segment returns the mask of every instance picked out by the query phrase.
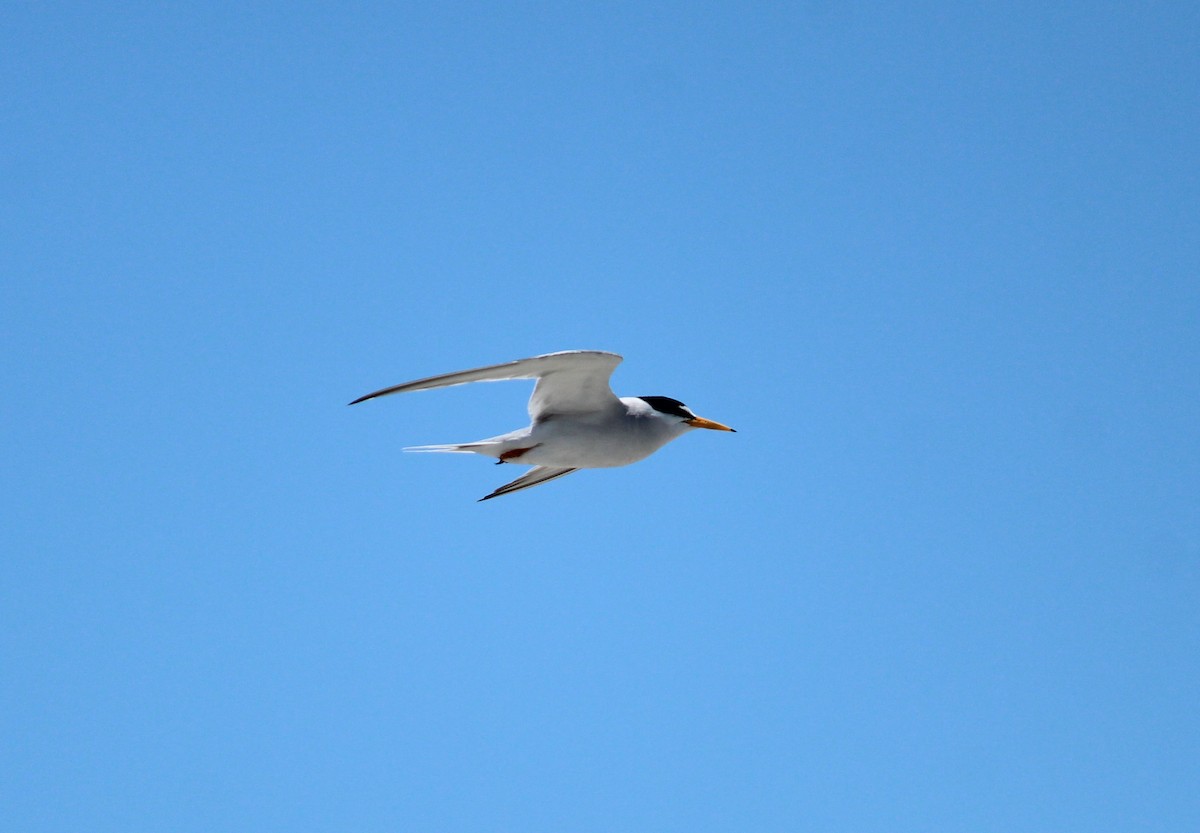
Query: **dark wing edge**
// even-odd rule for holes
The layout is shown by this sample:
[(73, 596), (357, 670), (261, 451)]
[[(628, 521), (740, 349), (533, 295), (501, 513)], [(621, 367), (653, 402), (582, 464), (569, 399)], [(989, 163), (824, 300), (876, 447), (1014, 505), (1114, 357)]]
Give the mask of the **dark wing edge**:
[(513, 481), (498, 488), (478, 501), (480, 502), (545, 483), (579, 470), (578, 468), (573, 468), (538, 466)]
[(492, 379), (478, 377), (482, 374), (487, 374), (508, 369), (529, 361), (525, 359), (516, 361), (433, 376), (395, 385), (378, 390), (355, 399), (348, 404), (353, 405), (376, 398), (396, 393), (433, 388), (448, 387), (479, 381), (502, 381), (520, 377), (508, 376)]
[(588, 356), (614, 359), (613, 368), (622, 361), (619, 355), (601, 351), (577, 350), (547, 354), (514, 361), (428, 377), (384, 388), (362, 396), (347, 404), (354, 405), (375, 398), (402, 392), (453, 386), (479, 381), (500, 381), (525, 378), (539, 378), (550, 370), (556, 361), (568, 357)]

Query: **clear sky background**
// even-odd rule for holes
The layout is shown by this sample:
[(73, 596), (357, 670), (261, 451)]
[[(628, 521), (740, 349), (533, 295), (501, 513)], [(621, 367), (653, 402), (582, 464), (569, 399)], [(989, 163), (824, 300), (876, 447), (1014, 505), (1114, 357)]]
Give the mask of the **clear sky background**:
[[(0, 661), (0, 816), (12, 831), (687, 831), (1194, 831), (1200, 829), (1200, 69), (1197, 4), (847, 4), (815, 3), (6, 4), (0, 28), (3, 508)], [(477, 439), (524, 425), (528, 382), (470, 386), (345, 407), (356, 396), (406, 379), (579, 347), (622, 353), (616, 392), (673, 396), (740, 433), (695, 432), (634, 467), (585, 473), (481, 505), (474, 500), (520, 472), (463, 456), (401, 455), (402, 445)]]

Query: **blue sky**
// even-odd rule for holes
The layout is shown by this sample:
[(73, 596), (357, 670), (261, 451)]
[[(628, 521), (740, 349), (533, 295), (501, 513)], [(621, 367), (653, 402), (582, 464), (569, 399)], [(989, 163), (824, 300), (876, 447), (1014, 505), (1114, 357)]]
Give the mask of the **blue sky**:
[[(21, 831), (1027, 831), (1179, 831), (1200, 829), (1200, 293), (1197, 10), (1193, 4), (860, 5), (814, 4), (123, 4), (10, 5), (4, 13), (0, 272), (4, 450), (0, 816)], [(344, 407), (352, 397), (411, 378), (579, 347), (622, 353), (616, 392), (673, 396), (740, 433), (696, 432), (634, 467), (590, 472), (482, 505), (474, 500), (516, 474), (474, 458), (399, 454), (401, 446), (475, 439), (523, 426), (528, 383), (469, 386)]]

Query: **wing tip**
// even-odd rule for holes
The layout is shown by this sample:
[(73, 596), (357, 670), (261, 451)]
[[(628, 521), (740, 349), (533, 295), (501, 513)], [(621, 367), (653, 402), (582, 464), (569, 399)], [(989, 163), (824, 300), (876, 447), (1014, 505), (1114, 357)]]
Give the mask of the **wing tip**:
[(550, 481), (579, 470), (577, 467), (564, 468), (537, 466), (515, 480), (499, 487), (491, 493), (475, 501), (481, 502), (536, 486)]
[(372, 399), (399, 392), (409, 385), (398, 385), (391, 387), (377, 390), (359, 397), (347, 404), (350, 406), (364, 402)]

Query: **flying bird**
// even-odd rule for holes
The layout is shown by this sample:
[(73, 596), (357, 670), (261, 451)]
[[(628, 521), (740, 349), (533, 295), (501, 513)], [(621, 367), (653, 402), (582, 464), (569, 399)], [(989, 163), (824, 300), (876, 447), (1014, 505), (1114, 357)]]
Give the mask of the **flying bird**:
[(734, 428), (697, 416), (679, 400), (663, 396), (617, 397), (610, 388), (610, 376), (623, 357), (603, 351), (565, 351), (416, 380), (379, 390), (354, 400), (350, 405), (391, 394), (460, 385), (472, 382), (537, 379), (528, 407), (531, 423), (527, 428), (475, 442), (411, 447), (404, 451), (472, 453), (496, 459), (498, 463), (533, 464), (534, 468), (479, 500), (486, 500), (544, 483), (582, 469), (622, 466), (644, 459), (670, 441), (696, 428), (734, 432)]

